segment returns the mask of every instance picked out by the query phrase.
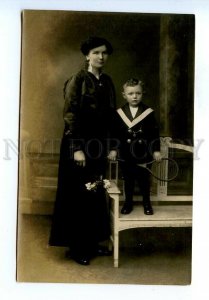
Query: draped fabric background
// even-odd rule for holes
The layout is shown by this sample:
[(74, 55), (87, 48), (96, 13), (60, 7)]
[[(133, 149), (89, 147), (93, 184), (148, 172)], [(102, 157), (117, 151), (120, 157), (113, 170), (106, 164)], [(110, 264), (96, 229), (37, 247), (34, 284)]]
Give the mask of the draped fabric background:
[(25, 10), (22, 17), (22, 59), (21, 82), (21, 109), (20, 128), (26, 130), (31, 141), (29, 151), (36, 151), (48, 152), (52, 145), (55, 152), (59, 152), (59, 144), (63, 128), (62, 112), (64, 103), (63, 96), (63, 84), (71, 75), (79, 70), (83, 63), (84, 58), (79, 49), (81, 41), (92, 35), (104, 36), (112, 43), (114, 50), (113, 54), (109, 59), (105, 70), (113, 79), (116, 89), (118, 106), (124, 103), (121, 93), (123, 83), (130, 77), (137, 77), (145, 81), (146, 92), (145, 96), (145, 102), (155, 109), (157, 118), (161, 126), (161, 134), (183, 139), (193, 139), (193, 101), (194, 37), (194, 15), (178, 15), (88, 12)]

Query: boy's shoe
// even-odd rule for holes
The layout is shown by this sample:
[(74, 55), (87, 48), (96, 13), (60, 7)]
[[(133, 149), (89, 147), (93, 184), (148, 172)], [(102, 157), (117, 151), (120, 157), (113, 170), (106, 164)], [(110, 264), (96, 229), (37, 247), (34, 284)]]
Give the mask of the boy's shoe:
[(121, 210), (121, 214), (129, 214), (133, 209), (133, 204), (129, 202), (125, 202)]
[(147, 215), (153, 215), (153, 210), (151, 204), (144, 204), (144, 214)]

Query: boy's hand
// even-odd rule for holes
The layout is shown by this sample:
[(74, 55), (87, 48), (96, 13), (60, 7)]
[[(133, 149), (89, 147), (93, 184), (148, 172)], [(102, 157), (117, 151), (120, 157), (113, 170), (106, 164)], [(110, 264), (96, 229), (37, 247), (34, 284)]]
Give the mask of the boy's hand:
[(117, 157), (117, 151), (115, 150), (112, 150), (108, 153), (110, 154), (106, 157), (110, 160), (115, 161)]
[(154, 160), (159, 161), (161, 161), (162, 157), (161, 152), (157, 151), (156, 150), (153, 154), (153, 156)]

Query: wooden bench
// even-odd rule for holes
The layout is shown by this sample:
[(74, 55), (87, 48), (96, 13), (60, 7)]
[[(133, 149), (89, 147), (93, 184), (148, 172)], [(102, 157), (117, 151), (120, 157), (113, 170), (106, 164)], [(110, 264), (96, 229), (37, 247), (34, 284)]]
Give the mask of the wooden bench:
[[(165, 137), (167, 138), (161, 138), (161, 151), (166, 158), (171, 156), (176, 159), (179, 164), (179, 179), (178, 177), (171, 183), (159, 181), (154, 181), (152, 188), (156, 191), (151, 194), (151, 199), (154, 211), (154, 215), (144, 215), (142, 205), (134, 205), (133, 211), (127, 215), (120, 214), (122, 195), (121, 197), (122, 192), (118, 185), (118, 164), (114, 162), (110, 163), (110, 174), (111, 186), (108, 191), (110, 202), (111, 235), (111, 240), (114, 251), (113, 250), (114, 263), (114, 267), (119, 267), (119, 234), (121, 231), (133, 228), (158, 227), (192, 227), (192, 185), (185, 193), (184, 184), (188, 182), (188, 175), (191, 183), (192, 180), (193, 147), (181, 144), (173, 143), (171, 138)], [(182, 153), (189, 153), (189, 158), (185, 157), (182, 161)], [(188, 174), (188, 166), (187, 161), (190, 161), (190, 170)], [(115, 168), (114, 179), (112, 173), (112, 168)], [(140, 196), (136, 200), (141, 201)], [(181, 189), (177, 189), (179, 185)]]

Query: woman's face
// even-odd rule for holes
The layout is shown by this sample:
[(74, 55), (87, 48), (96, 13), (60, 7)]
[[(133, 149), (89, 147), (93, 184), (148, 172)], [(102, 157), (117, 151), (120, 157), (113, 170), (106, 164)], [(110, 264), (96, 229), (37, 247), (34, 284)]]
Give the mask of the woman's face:
[(104, 65), (108, 58), (108, 56), (107, 49), (105, 45), (104, 45), (97, 47), (90, 50), (88, 55), (86, 56), (87, 60), (92, 67), (92, 68), (101, 69)]

